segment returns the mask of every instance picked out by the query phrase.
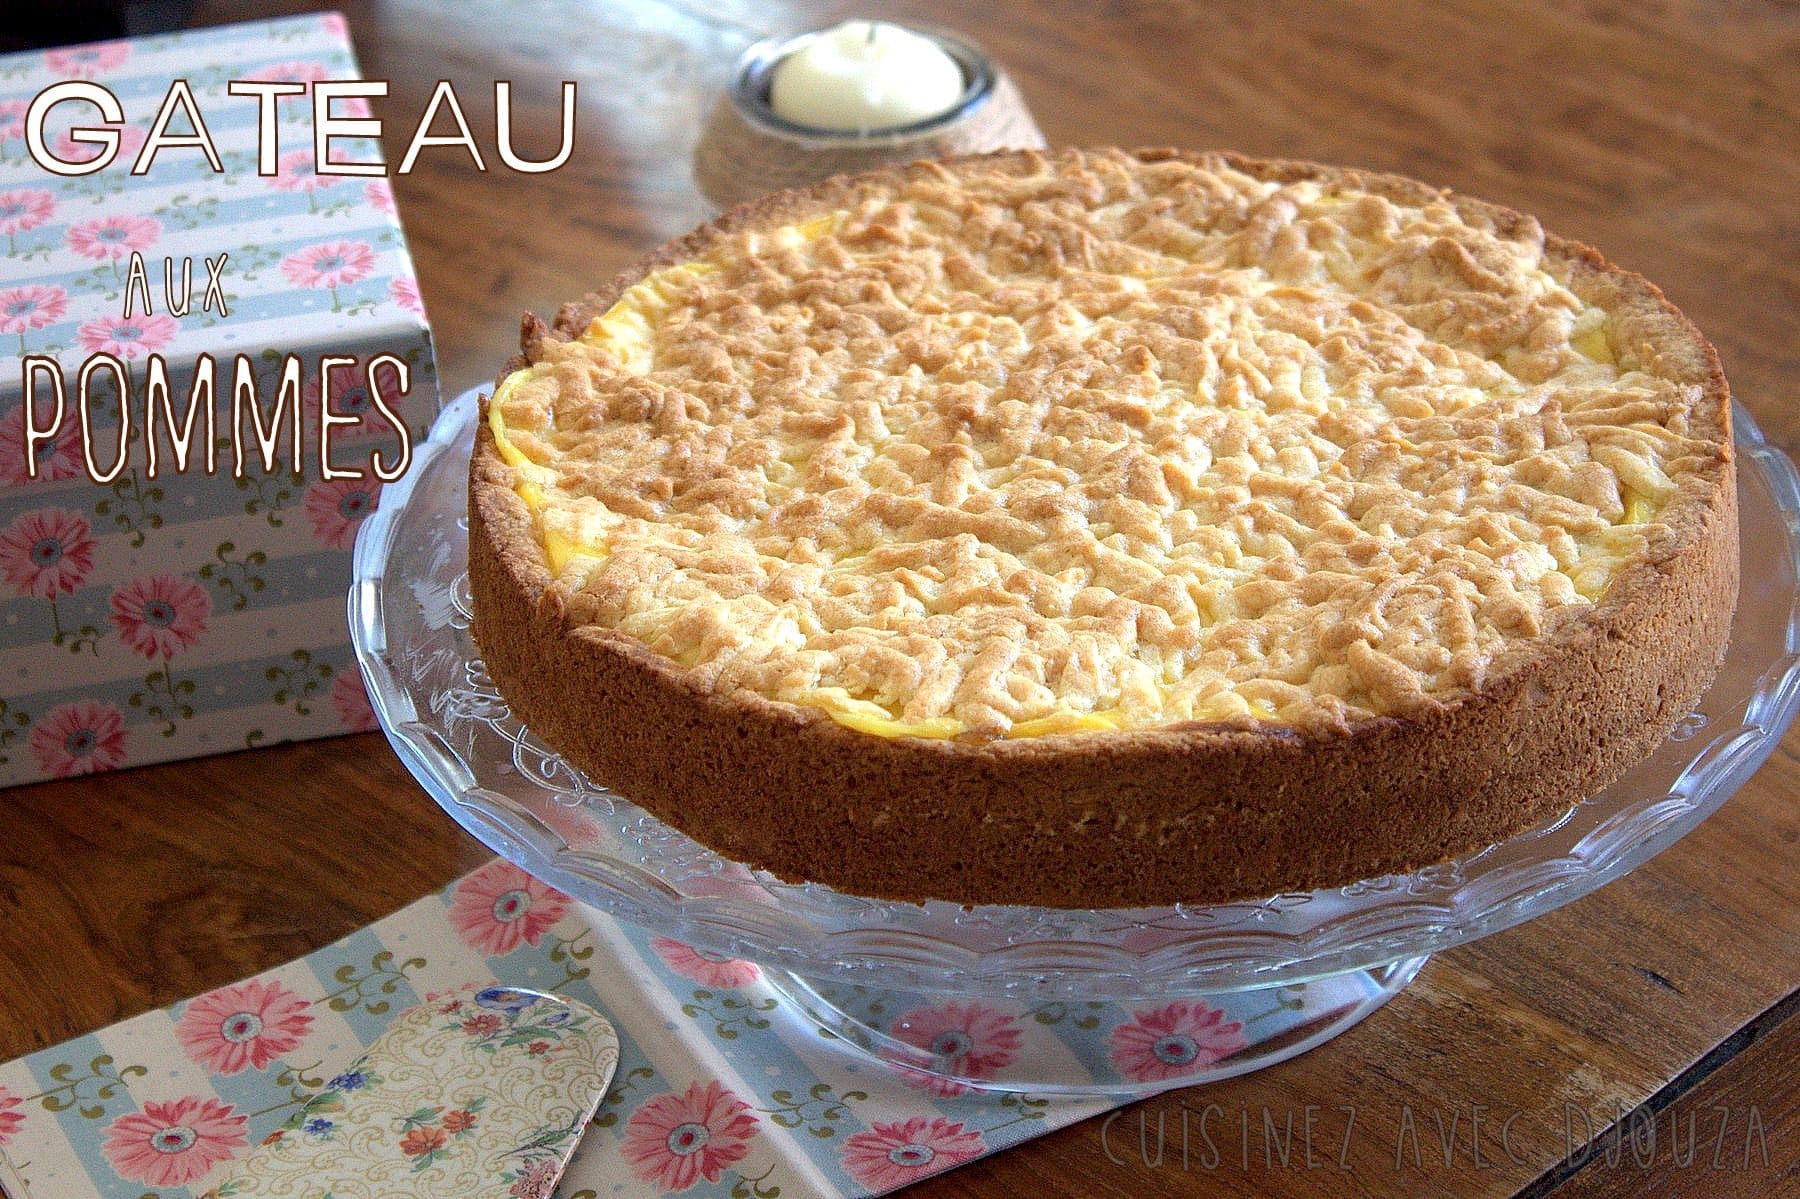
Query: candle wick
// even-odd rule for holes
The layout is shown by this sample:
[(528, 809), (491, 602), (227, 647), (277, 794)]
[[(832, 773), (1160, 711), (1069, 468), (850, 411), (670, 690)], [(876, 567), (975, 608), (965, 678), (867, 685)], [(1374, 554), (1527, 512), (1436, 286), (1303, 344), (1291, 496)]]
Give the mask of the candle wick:
[(875, 22), (869, 22), (867, 29), (866, 41), (868, 45), (873, 45), (876, 38), (877, 27)]

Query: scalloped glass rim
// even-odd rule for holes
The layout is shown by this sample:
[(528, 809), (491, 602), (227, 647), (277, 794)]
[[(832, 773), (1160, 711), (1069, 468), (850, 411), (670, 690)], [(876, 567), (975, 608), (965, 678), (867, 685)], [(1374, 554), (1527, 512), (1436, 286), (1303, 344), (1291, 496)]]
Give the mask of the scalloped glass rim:
[(404, 480), (389, 486), (357, 538), (349, 610), (352, 634), (376, 714), (395, 750), (428, 793), (471, 834), (536, 876), (618, 917), (649, 924), (706, 950), (752, 959), (808, 977), (945, 992), (1131, 998), (1281, 985), (1438, 951), (1503, 929), (1588, 894), (1669, 846), (1717, 808), (1770, 754), (1800, 704), (1800, 478), (1740, 405), (1734, 409), (1740, 458), (1741, 593), (1731, 647), (1714, 688), (1668, 742), (1611, 788), (1552, 821), (1453, 862), (1343, 887), (1208, 907), (1076, 911), (1026, 907), (891, 903), (844, 895), (815, 884), (790, 884), (724, 859), (587, 779), (513, 720), (484, 671), (468, 631), (466, 465), (477, 410), (473, 390), (446, 406)]

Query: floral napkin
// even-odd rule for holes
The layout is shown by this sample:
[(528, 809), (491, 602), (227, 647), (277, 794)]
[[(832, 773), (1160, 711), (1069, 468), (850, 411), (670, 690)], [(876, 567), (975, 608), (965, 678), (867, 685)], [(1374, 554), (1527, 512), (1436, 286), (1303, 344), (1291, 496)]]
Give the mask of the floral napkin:
[[(501, 983), (553, 992), (596, 1006), (618, 1028), (618, 1071), (555, 1194), (570, 1199), (674, 1194), (763, 1199), (877, 1195), (1110, 1108), (1124, 1100), (976, 1090), (862, 1054), (818, 1028), (774, 992), (755, 963), (718, 958), (578, 903), (498, 859), (447, 888), (300, 960), (0, 1066), (0, 1180), (17, 1199), (171, 1199), (202, 1195), (321, 1091), (343, 1085), (342, 1073), (398, 1015), (422, 1003), (450, 1011), (471, 984)], [(1036, 1004), (841, 989), (873, 1014), (888, 1000), (888, 1034), (936, 1055), (954, 1074), (992, 1078), (1033, 1053), (1081, 1063), (1099, 1083), (1181, 1085), (1184, 1078), (1253, 1042), (1281, 1035), (1344, 1003), (1354, 982), (1337, 980), (1225, 999), (1223, 1009), (1192, 1000), (1120, 1005), (1055, 1002)], [(543, 1178), (521, 1175), (510, 1193), (518, 1199), (542, 1199)]]

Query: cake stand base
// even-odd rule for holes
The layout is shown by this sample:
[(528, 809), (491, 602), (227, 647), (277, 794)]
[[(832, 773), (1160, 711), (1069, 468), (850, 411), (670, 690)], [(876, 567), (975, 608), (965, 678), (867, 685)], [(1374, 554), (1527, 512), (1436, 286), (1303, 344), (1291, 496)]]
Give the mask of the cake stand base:
[(1062, 999), (1041, 1003), (887, 989), (808, 979), (779, 969), (764, 969), (765, 980), (787, 1001), (828, 1034), (895, 1070), (909, 1083), (945, 1097), (973, 1089), (1052, 1095), (1137, 1095), (1230, 1078), (1287, 1060), (1348, 1030), (1406, 986), (1429, 958), (1425, 955), (1293, 985), (1133, 1001)]

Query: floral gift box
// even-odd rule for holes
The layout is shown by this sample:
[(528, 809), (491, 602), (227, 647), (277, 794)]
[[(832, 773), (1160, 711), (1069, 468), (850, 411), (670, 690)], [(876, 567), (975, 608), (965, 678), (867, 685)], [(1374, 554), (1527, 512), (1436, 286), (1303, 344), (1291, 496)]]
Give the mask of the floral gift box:
[[(0, 638), (0, 786), (375, 727), (350, 648), (344, 606), (355, 530), (435, 415), (438, 395), (430, 336), (387, 178), (317, 173), (311, 84), (358, 77), (342, 18), (323, 14), (0, 57)], [(100, 102), (77, 97), (47, 107), (36, 148), (26, 138), (33, 98), (68, 80), (96, 84), (117, 99), (123, 120), (108, 120)], [(177, 83), (185, 84), (214, 152), (193, 143), (194, 122), (176, 112), (145, 171), (132, 171)], [(116, 134), (118, 151), (104, 168), (69, 176), (46, 169), (44, 153), (77, 165), (101, 155), (90, 128)], [(327, 161), (379, 163), (373, 139), (333, 136)], [(298, 85), (269, 101), (272, 130), (257, 97), (232, 93), (233, 80)], [(367, 116), (366, 100), (333, 100), (333, 118)], [(153, 363), (165, 374), (169, 400), (160, 408), (149, 384)], [(198, 374), (212, 394), (194, 399)]]

